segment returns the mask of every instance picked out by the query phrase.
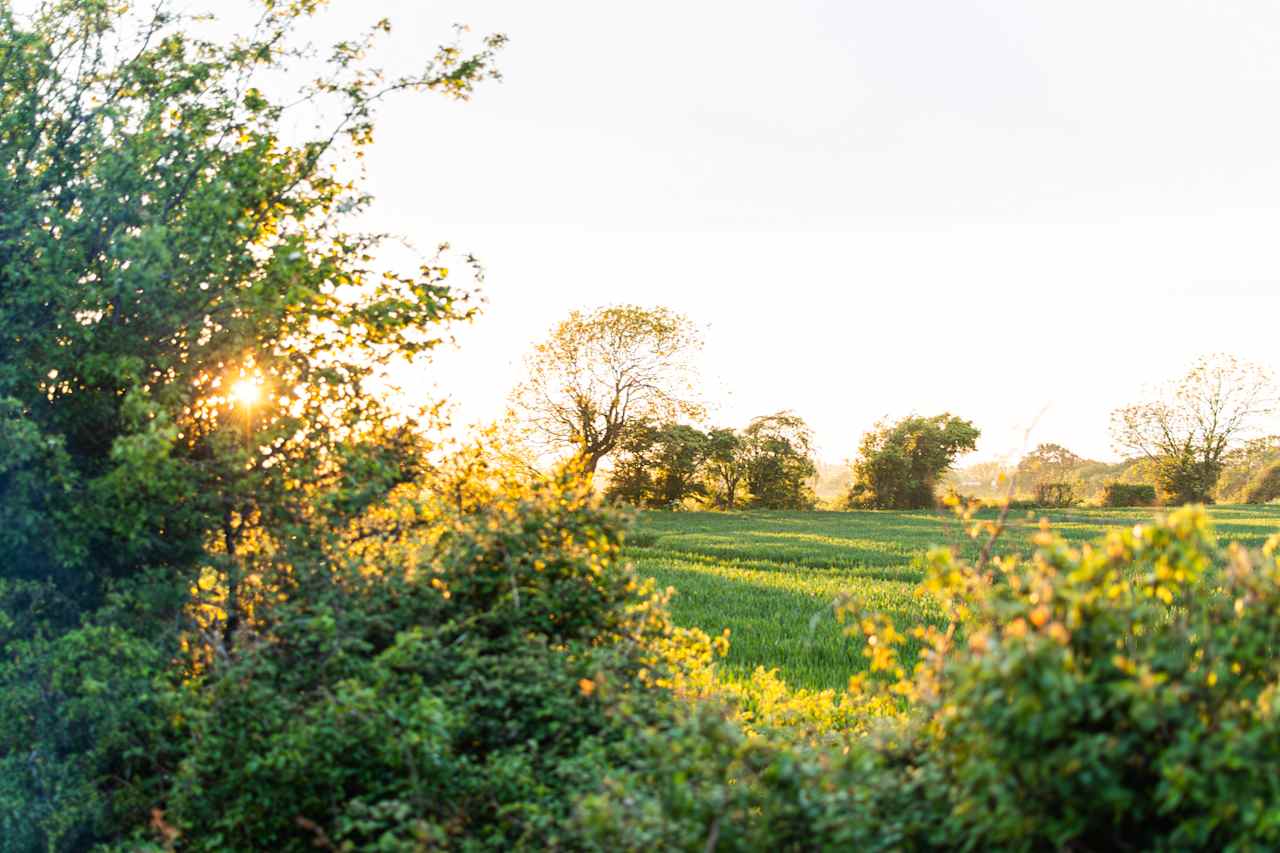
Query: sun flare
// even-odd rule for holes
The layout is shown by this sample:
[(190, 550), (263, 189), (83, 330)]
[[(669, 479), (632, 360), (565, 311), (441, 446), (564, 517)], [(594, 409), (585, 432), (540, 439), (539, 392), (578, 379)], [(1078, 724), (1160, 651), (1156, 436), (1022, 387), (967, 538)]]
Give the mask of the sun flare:
[(258, 382), (250, 378), (245, 378), (234, 383), (231, 388), (231, 397), (245, 407), (252, 407), (258, 402), (261, 396), (261, 387)]

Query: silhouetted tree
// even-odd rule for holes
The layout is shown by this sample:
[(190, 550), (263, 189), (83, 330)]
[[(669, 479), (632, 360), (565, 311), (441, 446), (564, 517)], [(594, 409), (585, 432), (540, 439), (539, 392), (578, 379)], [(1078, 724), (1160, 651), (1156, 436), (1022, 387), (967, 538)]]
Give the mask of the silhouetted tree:
[(593, 474), (601, 460), (617, 448), (627, 426), (636, 421), (671, 422), (683, 415), (698, 416), (702, 410), (695, 400), (691, 355), (700, 347), (700, 338), (690, 320), (665, 308), (645, 308), (630, 305), (601, 308), (587, 314), (575, 311), (526, 357), (528, 377), (512, 392), (513, 405), (526, 419), (532, 433), (553, 450), (571, 450), (587, 475)]

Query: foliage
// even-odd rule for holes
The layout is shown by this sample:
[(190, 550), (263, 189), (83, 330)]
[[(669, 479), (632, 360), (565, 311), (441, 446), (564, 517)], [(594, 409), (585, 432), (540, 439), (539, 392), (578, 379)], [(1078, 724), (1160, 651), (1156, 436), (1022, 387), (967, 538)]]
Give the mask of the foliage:
[(812, 432), (804, 420), (789, 411), (754, 418), (742, 432), (740, 442), (743, 478), (750, 506), (768, 509), (803, 509), (813, 506), (814, 498), (809, 481), (817, 472), (813, 461)]
[(1280, 636), (1280, 570), (1274, 538), (1262, 554), (1218, 549), (1203, 511), (1186, 509), (1150, 525), (1114, 531), (1095, 547), (1076, 548), (1044, 531), (1032, 560), (996, 560), (994, 582), (985, 566), (960, 563), (948, 551), (933, 552), (928, 583), (964, 625), (963, 639), (933, 634), (931, 664), (915, 677), (914, 690), (934, 731), (928, 750), (949, 787), (948, 827), (957, 842), (997, 848), (1039, 839), (1051, 847), (1110, 848), (1119, 840), (1143, 848), (1214, 848), (1275, 843), (1275, 790), (1264, 770), (1280, 751), (1280, 732), (1272, 710), (1279, 666), (1269, 650)]
[(970, 422), (946, 413), (932, 417), (908, 416), (893, 424), (880, 423), (863, 437), (858, 458), (854, 465), (854, 483), (849, 494), (849, 506), (883, 509), (908, 509), (932, 507), (936, 500), (935, 490), (940, 477), (951, 467), (957, 455), (975, 448), (980, 431)]
[(1042, 481), (1037, 484), (1035, 489), (1034, 504), (1039, 507), (1056, 508), (1063, 508), (1075, 505), (1078, 501), (1073, 483), (1067, 482), (1058, 482)]
[(1158, 391), (1150, 400), (1119, 409), (1112, 413), (1112, 436), (1118, 449), (1137, 452), (1156, 463), (1160, 486), (1169, 503), (1210, 502), (1232, 446), (1255, 427), (1260, 417), (1272, 411), (1277, 397), (1271, 374), (1263, 367), (1222, 355), (1201, 358), (1179, 382)]
[(1280, 462), (1280, 436), (1269, 435), (1248, 440), (1229, 451), (1224, 460), (1224, 470), (1217, 486), (1216, 497), (1221, 502), (1248, 502), (1252, 484), (1264, 476), (1269, 468)]
[(80, 849), (95, 841), (118, 841), (129, 850), (149, 840), (192, 850), (338, 848), (416, 850), (426, 846), (554, 846), (561, 842), (574, 802), (610, 766), (626, 765), (631, 731), (667, 715), (673, 671), (662, 651), (708, 648), (707, 636), (672, 628), (661, 603), (619, 558), (620, 517), (597, 507), (581, 484), (569, 478), (490, 493), (460, 512), (443, 512), (452, 495), (426, 491), (375, 513), (394, 516), (400, 523), (369, 522), (384, 540), (424, 550), (412, 563), (396, 547), (352, 549), (346, 562), (315, 573), (289, 598), (258, 614), (257, 632), (233, 657), (176, 671), (158, 657), (158, 645), (132, 637), (122, 626), (92, 625), (62, 635), (42, 650), (42, 639), (6, 644), (15, 654), (5, 665), (28, 676), (25, 688), (5, 692), (0, 793), (12, 848)]
[(1149, 484), (1139, 484), (1111, 483), (1106, 486), (1103, 497), (1103, 505), (1113, 507), (1153, 506), (1156, 502), (1156, 491), (1154, 486)]
[[(471, 316), (464, 294), (444, 284), (448, 269), (433, 263), (403, 274), (372, 269), (379, 238), (351, 230), (348, 223), (369, 203), (351, 168), (371, 138), (376, 104), (397, 91), (431, 90), (462, 99), (491, 72), (496, 36), (471, 53), (446, 45), (416, 75), (387, 79), (365, 57), (386, 22), (318, 57), (301, 45), (297, 29), (320, 3), (265, 3), (256, 26), (224, 42), (209, 39), (205, 25), (164, 1), (132, 12), (128, 4), (54, 0), (20, 16), (9, 2), (0, 4), (0, 230), (0, 412), (6, 438), (0, 453), (0, 502), (9, 521), (0, 556), (4, 576), (51, 579), (88, 609), (101, 603), (111, 581), (163, 566), (186, 583), (216, 537), (217, 567), (232, 591), (227, 622), (237, 620), (236, 593), (245, 549), (260, 551), (267, 530), (280, 548), (311, 548), (323, 541), (328, 509), (352, 510), (351, 495), (332, 504), (323, 498), (350, 483), (343, 470), (377, 470), (378, 477), (361, 477), (368, 497), (412, 474), (413, 456), (382, 452), (404, 425), (364, 389), (387, 363), (425, 351), (439, 341), (441, 321)], [(285, 69), (315, 58), (323, 71), (302, 93), (269, 91)], [(338, 117), (309, 135), (293, 132), (309, 109)], [(238, 405), (231, 392), (236, 381), (257, 392), (256, 402)]]
[[(1260, 554), (1241, 548), (1219, 549), (1202, 510), (1193, 507), (1147, 525), (1117, 529), (1097, 544), (1078, 548), (1043, 528), (1032, 557), (990, 557), (990, 543), (972, 563), (949, 549), (934, 549), (926, 560), (926, 585), (952, 620), (950, 629), (920, 628), (905, 636), (889, 621), (848, 601), (842, 608), (852, 635), (867, 640), (871, 673), (851, 685), (855, 697), (896, 702), (904, 712), (836, 750), (744, 738), (728, 723), (705, 713), (657, 735), (648, 762), (612, 773), (602, 792), (584, 800), (580, 821), (600, 848), (755, 849), (1269, 849), (1280, 840), (1274, 816), (1280, 795), (1269, 770), (1280, 756), (1279, 665), (1271, 651), (1280, 636), (1280, 538), (1273, 537)], [(920, 665), (909, 674), (898, 658), (913, 633), (926, 646)], [(978, 521), (974, 534), (999, 532), (999, 521)]]
[(707, 488), (712, 505), (718, 508), (730, 511), (736, 509), (746, 472), (746, 450), (742, 437), (731, 428), (716, 428), (707, 433), (707, 451), (705, 465)]
[[(714, 636), (729, 628), (733, 639), (727, 654), (716, 666), (722, 680), (737, 683), (751, 680), (756, 669), (773, 670), (791, 688), (843, 691), (850, 677), (866, 669), (867, 659), (835, 627), (831, 602), (846, 593), (905, 627), (946, 624), (935, 600), (915, 589), (925, 576), (916, 557), (939, 543), (959, 549), (960, 555), (976, 560), (981, 549), (946, 514), (914, 512), (670, 512), (642, 511), (625, 541), (624, 555), (633, 561), (638, 572), (678, 591), (670, 600), (671, 617), (680, 625), (697, 627)], [(1009, 552), (1031, 553), (1039, 517), (1048, 517), (1064, 537), (1079, 547), (1115, 529), (1149, 521), (1150, 509), (1074, 508), (1068, 510), (1036, 509), (1032, 518), (1022, 512), (1010, 512), (1001, 542)], [(1214, 507), (1209, 514), (1223, 535), (1257, 548), (1280, 526), (1280, 506)], [(909, 670), (921, 644), (909, 635), (902, 656)], [(1000, 509), (981, 509), (977, 518), (994, 521)]]
[(1265, 503), (1280, 500), (1280, 462), (1277, 462), (1259, 474), (1257, 478), (1249, 485), (1245, 500), (1249, 503)]
[(0, 787), (0, 851), (85, 849), (120, 825), (145, 819), (152, 783), (173, 758), (163, 738), (164, 716), (171, 706), (165, 701), (179, 672), (171, 668), (164, 649), (171, 648), (171, 628), (161, 625), (155, 614), (170, 612), (174, 602), (165, 599), (166, 587), (141, 578), (126, 591), (112, 592), (104, 607), (72, 629), (67, 628), (79, 607), (45, 581), (0, 581)]
[(694, 398), (694, 372), (690, 357), (701, 345), (700, 337), (690, 320), (665, 308), (625, 305), (600, 308), (588, 314), (575, 311), (526, 357), (528, 377), (512, 393), (512, 402), (525, 417), (531, 430), (552, 450), (572, 450), (585, 473), (593, 474), (601, 460), (617, 449), (629, 425), (638, 421), (670, 422), (682, 415), (696, 416), (702, 411)]
[(611, 472), (606, 497), (639, 507), (679, 509), (688, 498), (705, 494), (705, 487), (701, 481), (702, 468), (711, 447), (708, 435), (690, 426), (679, 424), (654, 425), (642, 422), (633, 424), (626, 430)]
[(1042, 443), (1020, 460), (1015, 473), (1018, 487), (1035, 493), (1041, 483), (1064, 483), (1071, 481), (1073, 472), (1083, 464), (1085, 460), (1063, 446), (1052, 443)]

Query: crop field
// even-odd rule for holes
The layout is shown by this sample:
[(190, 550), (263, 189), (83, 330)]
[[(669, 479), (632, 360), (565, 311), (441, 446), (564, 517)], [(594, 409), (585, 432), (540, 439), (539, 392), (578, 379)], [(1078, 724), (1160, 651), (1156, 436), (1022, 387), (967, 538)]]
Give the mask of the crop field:
[[(748, 673), (759, 665), (777, 669), (791, 686), (815, 688), (842, 687), (864, 664), (860, 642), (845, 639), (835, 622), (830, 605), (837, 596), (848, 592), (866, 607), (891, 615), (900, 629), (940, 619), (932, 600), (915, 590), (923, 576), (915, 560), (933, 545), (970, 545), (953, 516), (940, 512), (786, 512), (752, 511), (732, 513), (650, 511), (639, 515), (625, 548), (640, 573), (677, 590), (672, 606), (676, 622), (715, 633), (731, 628), (731, 651), (725, 663), (731, 677)], [(1280, 506), (1223, 506), (1210, 508), (1219, 540), (1257, 546), (1280, 529)], [(1043, 512), (1063, 536), (1078, 543), (1093, 540), (1110, 527), (1131, 525), (1152, 518), (1153, 510), (1072, 509)], [(1036, 524), (1026, 513), (1013, 512), (1002, 550), (1025, 549)]]

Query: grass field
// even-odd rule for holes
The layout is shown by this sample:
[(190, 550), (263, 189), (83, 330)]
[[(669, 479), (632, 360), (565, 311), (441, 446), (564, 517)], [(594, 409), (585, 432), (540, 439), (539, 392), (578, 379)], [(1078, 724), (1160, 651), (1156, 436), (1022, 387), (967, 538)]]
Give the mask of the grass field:
[[(830, 602), (841, 593), (852, 593), (866, 606), (892, 615), (900, 628), (939, 618), (932, 601), (914, 593), (921, 576), (913, 561), (931, 545), (968, 544), (952, 515), (932, 512), (750, 512), (730, 513), (642, 512), (625, 547), (640, 573), (678, 590), (672, 607), (677, 623), (714, 633), (731, 628), (731, 651), (726, 663), (730, 675), (746, 674), (759, 665), (777, 667), (790, 685), (805, 687), (843, 687), (849, 676), (864, 667), (860, 645), (844, 639), (832, 616)], [(1220, 540), (1258, 545), (1280, 529), (1280, 506), (1223, 506), (1210, 509)], [(1126, 526), (1152, 518), (1152, 510), (1067, 510), (1046, 512), (1057, 530), (1071, 541), (1091, 541), (1111, 526)], [(1014, 513), (1003, 549), (1024, 548), (1035, 525), (1025, 514)]]

